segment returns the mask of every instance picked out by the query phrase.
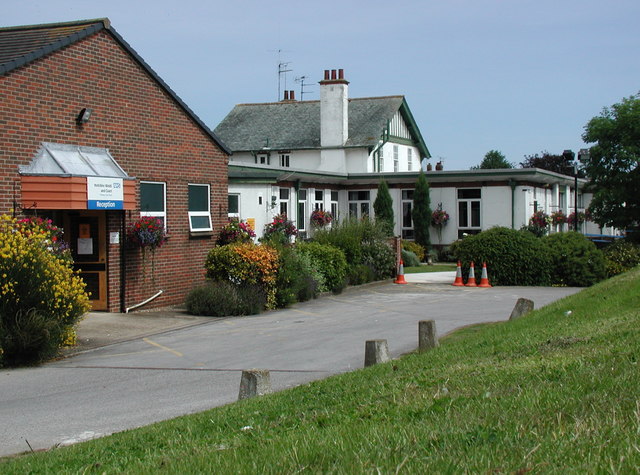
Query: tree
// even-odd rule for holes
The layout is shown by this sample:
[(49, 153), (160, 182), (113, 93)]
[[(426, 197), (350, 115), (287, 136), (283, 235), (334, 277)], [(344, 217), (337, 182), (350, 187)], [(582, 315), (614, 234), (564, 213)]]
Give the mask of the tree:
[(585, 143), (596, 143), (590, 149), (588, 157), (584, 161), (585, 170), (591, 181), (591, 186), (594, 196), (589, 208), (593, 220), (601, 226), (610, 225), (623, 229), (637, 229), (640, 223), (640, 195), (638, 191), (640, 178), (640, 92), (608, 108), (604, 108), (600, 115), (591, 119), (585, 127), (585, 131), (582, 137)]
[(566, 175), (573, 175), (573, 164), (568, 161), (566, 156), (562, 154), (558, 155), (554, 155), (544, 150), (539, 156), (538, 154), (525, 156), (525, 160), (519, 164), (523, 168), (539, 168)]
[(394, 221), (393, 202), (389, 192), (389, 188), (385, 180), (381, 180), (378, 189), (378, 193), (373, 205), (375, 217), (376, 221), (380, 222), (384, 231), (387, 236), (393, 236), (394, 232)]
[(414, 231), (414, 238), (415, 242), (421, 245), (427, 250), (431, 245), (430, 240), (429, 227), (431, 222), (430, 195), (429, 185), (423, 172), (421, 171), (418, 178), (414, 192), (413, 201), (412, 215)]
[(486, 153), (481, 163), (477, 166), (471, 167), (471, 169), (506, 169), (515, 168), (512, 162), (507, 161), (505, 156), (500, 151), (492, 150)]

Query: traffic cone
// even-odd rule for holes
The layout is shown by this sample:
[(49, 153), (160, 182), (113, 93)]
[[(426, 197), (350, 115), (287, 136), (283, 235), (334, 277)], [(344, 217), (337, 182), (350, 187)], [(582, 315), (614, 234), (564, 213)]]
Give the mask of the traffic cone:
[(451, 286), (464, 286), (464, 284), (462, 278), (461, 263), (459, 260), (457, 263), (456, 274), (456, 276), (454, 282)]
[(480, 282), (478, 286), (484, 288), (488, 288), (492, 287), (489, 282), (487, 270), (486, 262), (483, 262), (482, 272)]
[(468, 279), (466, 284), (464, 285), (471, 287), (477, 287), (476, 281), (475, 278), (474, 263), (473, 260), (470, 264), (470, 267)]
[(407, 284), (407, 283), (404, 277), (404, 269), (403, 262), (404, 261), (400, 260), (400, 267), (399, 272), (394, 283), (399, 284)]

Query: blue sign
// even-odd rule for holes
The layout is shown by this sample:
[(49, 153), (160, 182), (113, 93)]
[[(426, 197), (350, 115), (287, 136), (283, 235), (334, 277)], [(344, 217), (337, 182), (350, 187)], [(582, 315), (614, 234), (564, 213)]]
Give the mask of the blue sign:
[(94, 210), (120, 210), (124, 209), (123, 206), (123, 201), (105, 200), (88, 200), (87, 205), (87, 209)]

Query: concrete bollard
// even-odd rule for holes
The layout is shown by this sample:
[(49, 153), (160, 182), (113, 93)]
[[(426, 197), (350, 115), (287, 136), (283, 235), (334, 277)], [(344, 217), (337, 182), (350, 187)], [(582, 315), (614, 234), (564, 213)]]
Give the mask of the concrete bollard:
[(524, 298), (519, 298), (516, 303), (512, 312), (508, 320), (514, 320), (523, 316), (530, 312), (534, 310), (534, 301)]
[(365, 342), (365, 357), (364, 366), (366, 367), (374, 365), (378, 363), (382, 363), (390, 360), (388, 349), (387, 340), (370, 340)]
[(240, 400), (271, 393), (270, 374), (268, 370), (253, 369), (249, 370), (243, 370), (241, 379), (238, 399)]
[(425, 321), (419, 321), (419, 330), (418, 341), (419, 345), (418, 347), (419, 351), (426, 351), (434, 348), (438, 346), (439, 344), (437, 337), (435, 322), (434, 320), (429, 320)]

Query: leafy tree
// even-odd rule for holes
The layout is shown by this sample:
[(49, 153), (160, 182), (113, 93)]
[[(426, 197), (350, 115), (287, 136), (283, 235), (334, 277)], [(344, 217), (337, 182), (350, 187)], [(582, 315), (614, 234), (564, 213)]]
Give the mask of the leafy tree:
[(520, 163), (521, 168), (539, 168), (566, 175), (573, 175), (573, 165), (568, 158), (568, 157), (562, 154), (558, 155), (554, 155), (544, 150), (541, 155), (537, 154), (533, 155), (525, 156), (525, 161)]
[(609, 225), (624, 229), (637, 229), (640, 223), (640, 196), (638, 189), (640, 178), (640, 92), (608, 108), (604, 108), (600, 115), (591, 119), (585, 127), (585, 131), (582, 137), (585, 143), (596, 143), (590, 149), (589, 155), (584, 161), (585, 170), (590, 178), (594, 196), (589, 208), (591, 212), (593, 220), (602, 226)]
[(421, 245), (427, 249), (430, 247), (430, 239), (429, 228), (431, 221), (431, 217), (432, 213), (430, 207), (430, 189), (424, 173), (421, 171), (418, 178), (414, 192), (412, 214), (414, 230), (415, 242)]
[(485, 155), (481, 163), (477, 166), (471, 167), (471, 169), (506, 169), (515, 168), (512, 162), (507, 161), (505, 156), (499, 151), (495, 150), (491, 150)]
[(394, 221), (393, 202), (389, 192), (388, 186), (385, 180), (381, 180), (378, 189), (378, 193), (373, 205), (376, 220), (381, 222), (385, 235), (392, 236), (394, 232)]

